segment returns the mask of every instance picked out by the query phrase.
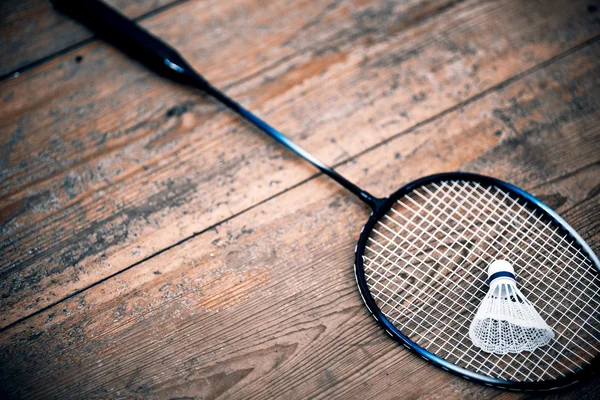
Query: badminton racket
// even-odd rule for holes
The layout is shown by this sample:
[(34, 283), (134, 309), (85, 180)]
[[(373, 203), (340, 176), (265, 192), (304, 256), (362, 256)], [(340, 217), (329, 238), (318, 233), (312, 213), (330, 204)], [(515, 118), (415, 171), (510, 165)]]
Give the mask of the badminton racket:
[[(600, 349), (600, 262), (589, 246), (557, 213), (530, 194), (508, 183), (490, 177), (460, 172), (439, 174), (422, 178), (407, 184), (386, 198), (378, 198), (363, 190), (318, 160), (274, 128), (214, 87), (191, 67), (175, 50), (99, 0), (53, 0), (55, 8), (79, 21), (131, 56), (165, 77), (195, 87), (212, 96), (260, 130), (294, 152), (354, 194), (372, 209), (371, 216), (361, 232), (355, 252), (355, 275), (359, 290), (366, 306), (380, 326), (393, 338), (431, 363), (467, 379), (510, 390), (549, 390), (574, 384), (587, 372), (597, 368)], [(504, 354), (486, 353), (469, 340), (469, 325), (487, 291), (487, 268), (494, 260), (509, 259), (518, 275), (519, 286), (554, 332), (554, 337), (549, 344), (532, 351)]]

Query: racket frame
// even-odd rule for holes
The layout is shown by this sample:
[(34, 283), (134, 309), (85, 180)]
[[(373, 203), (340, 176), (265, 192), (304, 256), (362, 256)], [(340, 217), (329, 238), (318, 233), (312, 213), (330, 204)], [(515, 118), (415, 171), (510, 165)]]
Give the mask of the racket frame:
[(362, 299), (370, 313), (380, 326), (394, 339), (427, 361), (444, 370), (466, 379), (505, 390), (526, 391), (548, 391), (562, 388), (575, 384), (591, 372), (600, 368), (600, 357), (595, 357), (590, 363), (576, 372), (554, 380), (537, 382), (517, 382), (493, 377), (466, 369), (444, 359), (424, 349), (414, 342), (391, 323), (377, 305), (369, 290), (364, 271), (363, 255), (369, 238), (375, 225), (392, 207), (398, 199), (418, 188), (432, 183), (450, 180), (458, 180), (476, 182), (486, 186), (494, 186), (507, 192), (514, 196), (521, 204), (526, 203), (533, 208), (552, 220), (560, 226), (564, 233), (571, 237), (580, 249), (593, 263), (598, 274), (600, 270), (600, 262), (590, 247), (572, 227), (554, 211), (540, 200), (523, 190), (515, 186), (501, 180), (477, 174), (460, 172), (452, 172), (430, 175), (411, 182), (405, 185), (385, 199), (374, 208), (368, 221), (361, 232), (360, 237), (355, 249), (355, 261), (354, 270), (357, 283)]

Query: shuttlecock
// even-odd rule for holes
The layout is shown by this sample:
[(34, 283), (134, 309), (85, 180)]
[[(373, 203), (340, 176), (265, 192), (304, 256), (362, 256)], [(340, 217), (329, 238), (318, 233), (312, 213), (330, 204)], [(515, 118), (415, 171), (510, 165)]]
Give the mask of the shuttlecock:
[(552, 330), (541, 317), (535, 309), (532, 303), (528, 301), (516, 286), (514, 270), (509, 262), (502, 260), (496, 260), (489, 266), (488, 275), (489, 290), (482, 302), (470, 326), (469, 335), (474, 345), (489, 353), (503, 354), (527, 351), (533, 351), (539, 347), (546, 345), (553, 339), (554, 335)]

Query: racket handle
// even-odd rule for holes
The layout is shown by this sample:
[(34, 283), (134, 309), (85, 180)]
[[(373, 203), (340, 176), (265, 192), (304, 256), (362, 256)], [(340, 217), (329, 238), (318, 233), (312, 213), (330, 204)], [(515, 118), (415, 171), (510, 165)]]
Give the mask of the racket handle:
[(201, 76), (184, 60), (180, 54), (171, 47), (142, 28), (134, 22), (99, 0), (51, 0), (55, 9), (82, 23), (101, 37), (134, 58), (138, 60), (159, 74), (182, 83), (190, 84), (205, 89), (208, 85), (205, 79)]

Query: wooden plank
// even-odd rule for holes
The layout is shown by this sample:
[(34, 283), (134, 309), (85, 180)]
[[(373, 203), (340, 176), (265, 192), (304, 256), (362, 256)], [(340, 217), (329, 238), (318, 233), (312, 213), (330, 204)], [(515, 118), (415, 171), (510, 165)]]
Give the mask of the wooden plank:
[[(280, 194), (198, 236), (9, 329), (0, 336), (2, 375), (8, 383), (4, 388), (9, 396), (104, 398), (108, 397), (251, 398), (283, 397), (288, 398), (425, 398), (516, 398), (521, 396), (464, 381), (433, 367), (389, 339), (373, 322), (356, 291), (352, 268), (354, 246), (369, 211), (345, 191), (325, 177), (318, 177)], [(397, 136), (338, 168), (343, 175), (352, 176), (373, 192), (388, 192), (422, 175), (457, 169), (484, 173), (510, 181), (549, 201), (579, 231), (597, 253), (600, 248), (600, 154), (599, 71), (600, 42), (595, 42), (544, 68), (491, 92), (463, 107)], [(593, 395), (600, 385), (597, 377), (562, 393), (567, 399)]]
[[(6, 326), (252, 206), (314, 175), (314, 170), (224, 112), (214, 114), (215, 104), (186, 89), (162, 81), (102, 43), (94, 43), (78, 51), (85, 61), (76, 65), (71, 54), (3, 84), (2, 89), (13, 97), (0, 112), (6, 160), (0, 189), (2, 217), (2, 326)], [(275, 2), (265, 8), (249, 0), (242, 3), (222, 3), (211, 8), (195, 1), (149, 19), (144, 25), (172, 43), (218, 86), (228, 87), (230, 92), (328, 163), (339, 163), (490, 88), (599, 34), (599, 26), (583, 2), (576, 7), (566, 0), (541, 9), (519, 1), (501, 5), (473, 1), (445, 7), (407, 3), (390, 8), (379, 3), (333, 4), (298, 3), (292, 14), (287, 3)]]
[[(92, 37), (90, 31), (54, 10), (49, 0), (8, 0), (0, 3), (0, 69), (0, 76), (20, 71), (23, 67), (37, 63), (44, 59), (66, 50)], [(135, 1), (115, 0), (109, 0), (105, 2), (118, 9), (131, 18), (136, 18), (157, 11), (174, 2), (173, 0), (139, 0)]]

